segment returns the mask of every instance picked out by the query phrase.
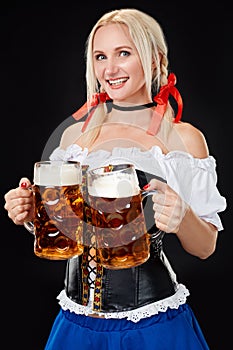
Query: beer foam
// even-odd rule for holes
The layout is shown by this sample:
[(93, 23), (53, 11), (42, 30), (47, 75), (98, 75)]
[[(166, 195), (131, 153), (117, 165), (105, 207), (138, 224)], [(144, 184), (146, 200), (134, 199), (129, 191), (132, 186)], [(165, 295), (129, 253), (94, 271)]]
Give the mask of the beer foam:
[(81, 183), (81, 178), (79, 168), (74, 165), (68, 164), (59, 164), (61, 165), (55, 164), (50, 165), (46, 164), (42, 164), (38, 167), (37, 168), (35, 164), (34, 173), (34, 184), (44, 186), (50, 186), (48, 185), (57, 186), (65, 186), (79, 184)]
[(139, 194), (140, 189), (138, 183), (139, 182), (135, 182), (135, 177), (130, 175), (126, 176), (122, 174), (113, 173), (110, 175), (101, 176), (93, 181), (92, 184), (88, 186), (88, 191), (90, 195), (99, 197), (114, 198), (122, 198), (131, 196)]

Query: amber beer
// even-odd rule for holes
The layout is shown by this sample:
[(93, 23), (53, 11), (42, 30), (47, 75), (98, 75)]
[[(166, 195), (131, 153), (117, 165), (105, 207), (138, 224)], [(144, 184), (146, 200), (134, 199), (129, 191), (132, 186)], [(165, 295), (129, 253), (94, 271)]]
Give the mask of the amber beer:
[(35, 164), (33, 193), (34, 197), (34, 212), (35, 216), (33, 221), (35, 238), (34, 251), (37, 256), (44, 258), (58, 260), (68, 259), (83, 253), (83, 244), (82, 240), (83, 232), (83, 199), (80, 185), (81, 181), (80, 174), (80, 164), (58, 162), (55, 161), (51, 162), (40, 162)]
[(142, 198), (140, 190), (136, 182), (134, 185), (135, 177), (125, 177), (124, 174), (117, 173), (116, 175), (97, 177), (91, 181), (88, 188), (90, 205), (92, 212), (92, 224), (94, 228), (96, 236), (96, 244), (100, 259), (103, 266), (110, 269), (118, 269), (134, 267), (139, 265), (148, 260), (150, 253), (150, 245), (149, 234), (147, 233), (142, 204)]

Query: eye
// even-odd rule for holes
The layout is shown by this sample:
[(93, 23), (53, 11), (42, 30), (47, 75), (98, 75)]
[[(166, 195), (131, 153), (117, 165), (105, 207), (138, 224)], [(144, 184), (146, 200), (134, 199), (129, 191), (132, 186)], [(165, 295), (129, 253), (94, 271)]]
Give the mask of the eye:
[(131, 55), (130, 54), (129, 52), (124, 50), (125, 51), (121, 51), (120, 54), (120, 56), (124, 56), (122, 57), (127, 56)]
[(98, 61), (106, 59), (106, 56), (102, 54), (99, 54), (95, 56), (95, 59)]

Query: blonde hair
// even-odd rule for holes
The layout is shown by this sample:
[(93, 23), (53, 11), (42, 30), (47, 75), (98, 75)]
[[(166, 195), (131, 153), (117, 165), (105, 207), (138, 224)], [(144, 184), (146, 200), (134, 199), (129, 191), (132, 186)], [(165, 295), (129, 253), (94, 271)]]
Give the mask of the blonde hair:
[[(113, 10), (103, 15), (97, 22), (92, 29), (87, 40), (86, 47), (86, 75), (87, 99), (91, 99), (94, 93), (99, 92), (98, 82), (94, 72), (93, 55), (93, 42), (96, 31), (102, 26), (109, 24), (124, 24), (128, 27), (130, 35), (138, 52), (144, 73), (148, 95), (156, 94), (161, 86), (167, 84), (168, 70), (168, 49), (164, 34), (158, 22), (151, 16), (137, 9), (128, 9)], [(104, 105), (100, 105), (96, 110), (86, 130), (86, 137), (84, 136), (85, 143), (90, 145), (98, 135), (100, 129), (106, 115), (106, 113)], [(163, 134), (166, 135), (171, 126), (171, 121), (174, 114), (169, 102), (164, 117), (170, 123), (163, 123), (166, 130), (163, 130)], [(155, 64), (155, 69), (152, 71), (153, 61)]]

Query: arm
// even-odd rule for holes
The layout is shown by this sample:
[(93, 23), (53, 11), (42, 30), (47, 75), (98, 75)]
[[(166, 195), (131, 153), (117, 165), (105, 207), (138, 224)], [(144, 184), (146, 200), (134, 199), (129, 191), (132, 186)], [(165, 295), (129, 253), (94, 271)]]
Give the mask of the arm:
[(214, 251), (216, 246), (217, 234), (218, 232), (215, 226), (203, 220), (196, 215), (188, 204), (184, 202), (178, 194), (165, 183), (158, 180), (152, 179), (149, 184), (148, 190), (154, 189), (158, 190), (156, 194), (152, 196), (155, 224), (159, 229), (168, 233), (176, 234), (183, 248), (189, 253), (203, 259), (209, 257)]
[(202, 259), (206, 259), (215, 251), (217, 238), (218, 234), (218, 231), (215, 226), (199, 218), (192, 210), (189, 206), (188, 206), (182, 221), (181, 222), (178, 230), (176, 234), (182, 245), (185, 250), (189, 253), (193, 255), (197, 256)]
[[(178, 238), (182, 246), (187, 252), (200, 258), (204, 259), (211, 255), (215, 251), (218, 231), (215, 226), (200, 218), (186, 202), (168, 185), (157, 180), (152, 179), (147, 190), (156, 189), (157, 193), (152, 198), (154, 205), (153, 204), (155, 223), (158, 228), (168, 233), (174, 233)], [(179, 140), (182, 139), (182, 151), (184, 150), (196, 158), (205, 158), (209, 155), (207, 145), (204, 136), (200, 131), (189, 124), (185, 123), (181, 123), (177, 125), (176, 124), (175, 133), (179, 135)], [(180, 148), (172, 141), (172, 149), (176, 150)]]

